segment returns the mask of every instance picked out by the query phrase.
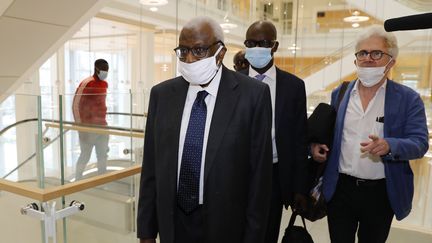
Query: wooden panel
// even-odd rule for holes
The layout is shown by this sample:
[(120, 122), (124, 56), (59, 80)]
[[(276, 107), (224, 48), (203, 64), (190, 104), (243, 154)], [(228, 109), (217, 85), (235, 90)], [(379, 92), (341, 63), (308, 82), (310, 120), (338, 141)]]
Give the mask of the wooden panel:
[(81, 191), (111, 182), (116, 181), (129, 176), (135, 175), (141, 172), (141, 163), (124, 169), (119, 171), (110, 172), (105, 174), (96, 176), (86, 179), (60, 186), (54, 187), (55, 188), (44, 189), (28, 186), (18, 182), (13, 182), (2, 179), (0, 179), (0, 190), (7, 191), (19, 195), (37, 200), (43, 202), (51, 200), (67, 195)]

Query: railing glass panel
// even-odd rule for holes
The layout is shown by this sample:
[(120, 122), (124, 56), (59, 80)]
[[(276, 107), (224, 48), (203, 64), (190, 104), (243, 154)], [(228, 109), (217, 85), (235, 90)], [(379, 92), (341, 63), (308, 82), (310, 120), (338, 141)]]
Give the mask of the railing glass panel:
[(13, 181), (17, 181), (35, 179), (38, 173), (37, 164), (39, 159), (37, 151), (39, 146), (38, 129), (38, 103), (39, 97), (31, 95), (17, 95), (10, 96), (10, 97), (0, 104), (0, 110), (1, 114), (0, 123), (0, 129), (2, 133), (0, 136), (0, 172), (1, 178)]

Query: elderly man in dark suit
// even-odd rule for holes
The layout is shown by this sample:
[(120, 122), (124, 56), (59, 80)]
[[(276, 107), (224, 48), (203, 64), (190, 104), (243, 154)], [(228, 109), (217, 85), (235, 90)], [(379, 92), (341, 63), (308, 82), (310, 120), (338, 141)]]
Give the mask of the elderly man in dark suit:
[(287, 207), (290, 205), (295, 210), (302, 211), (306, 205), (306, 199), (304, 195), (308, 192), (308, 173), (306, 160), (307, 156), (306, 127), (306, 101), (305, 86), (303, 81), (292, 74), (281, 70), (274, 65), (274, 59), (273, 54), (278, 50), (277, 32), (275, 27), (270, 21), (257, 21), (248, 28), (245, 41), (246, 51), (245, 57), (250, 62), (250, 68), (242, 72), (260, 80), (269, 85), (271, 94), (273, 113), (272, 131), (273, 163), (272, 201), (265, 241), (267, 243), (276, 243), (278, 239), (283, 206)]
[(153, 87), (151, 91), (146, 130), (138, 210), (138, 237), (142, 243), (154, 242), (159, 232), (160, 243), (264, 243), (264, 238), (270, 201), (271, 176), (271, 104), (269, 88), (266, 84), (227, 69), (222, 63), (226, 51), (222, 30), (216, 22), (206, 17), (198, 17), (188, 22), (183, 28), (179, 37), (179, 45), (175, 50), (179, 59), (178, 68), (181, 76), (161, 83)]

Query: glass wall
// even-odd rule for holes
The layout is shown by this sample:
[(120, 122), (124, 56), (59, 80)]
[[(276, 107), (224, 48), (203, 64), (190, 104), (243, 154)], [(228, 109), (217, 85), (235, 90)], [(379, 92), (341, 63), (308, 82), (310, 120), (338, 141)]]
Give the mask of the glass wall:
[[(184, 23), (194, 16), (205, 15), (213, 18), (222, 25), (225, 35), (225, 44), (228, 50), (223, 64), (232, 70), (233, 66), (232, 59), (235, 53), (244, 48), (243, 43), (248, 26), (256, 20), (266, 19), (274, 23), (278, 31), (279, 48), (275, 56), (277, 66), (304, 79), (307, 88), (309, 113), (321, 102), (329, 102), (331, 90), (341, 82), (355, 78), (354, 53), (354, 42), (358, 33), (371, 24), (382, 24), (385, 19), (393, 17), (392, 12), (407, 15), (429, 11), (416, 2), (415, 8), (410, 1), (385, 0), (387, 5), (379, 4), (372, 0), (248, 0), (169, 0), (167, 5), (141, 5), (138, 0), (111, 0), (98, 14), (92, 18), (43, 65), (35, 76), (33, 85), (24, 84), (17, 92), (29, 95), (41, 95), (42, 117), (48, 120), (59, 120), (61, 109), (63, 121), (74, 122), (71, 106), (75, 91), (81, 81), (93, 74), (93, 61), (103, 57), (109, 64), (107, 106), (108, 112), (107, 121), (109, 126), (127, 127), (131, 129), (143, 129), (145, 125), (144, 115), (146, 111), (149, 91), (153, 85), (176, 76), (176, 65), (177, 59), (173, 50), (178, 44), (178, 35)], [(400, 55), (391, 73), (392, 79), (411, 87), (421, 94), (427, 108), (429, 128), (431, 127), (432, 43), (432, 30), (420, 30), (396, 33), (399, 40)], [(411, 164), (416, 176), (416, 189), (412, 213), (407, 219), (395, 225), (432, 232), (432, 201), (428, 195), (432, 195), (432, 151), (426, 157)], [(0, 172), (4, 176), (29, 156), (17, 152), (18, 146), (31, 146), (17, 140), (18, 128), (4, 133), (0, 138)], [(18, 96), (11, 96), (0, 105), (0, 128), (4, 128), (25, 117), (33, 117), (29, 109), (21, 108), (17, 102)], [(69, 132), (64, 137), (64, 151), (63, 158), (66, 178), (74, 179), (75, 165), (80, 152), (78, 132)], [(109, 157), (118, 160), (133, 160), (130, 150), (139, 150), (143, 140), (112, 136), (110, 140)], [(60, 144), (45, 148), (43, 155), (48, 170), (56, 171), (60, 169)], [(131, 233), (134, 229), (132, 222), (122, 232)], [(16, 180), (25, 179), (16, 173), (10, 177)], [(90, 164), (98, 161), (93, 151)], [(53, 137), (60, 136), (58, 131), (46, 136)], [(124, 116), (117, 113), (135, 114), (139, 116)], [(97, 221), (93, 218), (86, 223)], [(74, 238), (70, 242), (80, 242)], [(104, 225), (100, 222), (91, 225)], [(385, 9), (391, 5), (393, 10)], [(126, 211), (130, 205), (125, 205)]]

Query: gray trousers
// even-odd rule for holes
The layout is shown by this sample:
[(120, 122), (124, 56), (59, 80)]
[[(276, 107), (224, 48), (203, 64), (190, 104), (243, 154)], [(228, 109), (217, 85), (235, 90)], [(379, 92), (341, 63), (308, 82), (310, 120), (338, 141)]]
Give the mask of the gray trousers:
[(102, 174), (106, 172), (106, 164), (108, 156), (109, 147), (108, 146), (109, 139), (109, 135), (84, 132), (79, 132), (79, 138), (81, 153), (76, 163), (76, 180), (82, 179), (83, 173), (90, 158), (94, 147), (96, 152), (97, 162), (98, 174)]

